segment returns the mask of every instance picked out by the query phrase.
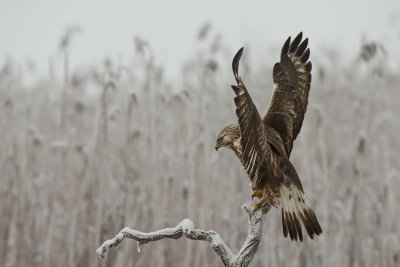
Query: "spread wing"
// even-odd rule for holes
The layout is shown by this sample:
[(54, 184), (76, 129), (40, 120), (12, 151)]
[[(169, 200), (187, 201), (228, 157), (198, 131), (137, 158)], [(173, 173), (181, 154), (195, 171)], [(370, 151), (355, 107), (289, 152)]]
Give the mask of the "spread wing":
[(263, 121), (267, 126), (275, 129), (279, 134), (284, 144), (287, 156), (289, 156), (293, 146), (293, 142), (296, 138), (301, 128), (307, 106), (311, 80), (311, 74), (312, 64), (308, 60), (310, 55), (310, 51), (307, 47), (308, 43), (308, 37), (302, 43), (302, 32), (291, 42), (291, 36), (285, 42), (281, 51), (281, 56), (280, 61), (274, 65), (273, 72), (273, 80), (275, 87), (268, 110), (263, 119)]
[(262, 173), (266, 171), (267, 166), (266, 161), (268, 157), (270, 157), (269, 147), (267, 144), (267, 140), (264, 126), (261, 118), (249, 94), (238, 73), (239, 62), (244, 48), (241, 48), (234, 57), (232, 66), (237, 85), (231, 85), (236, 95), (234, 99), (236, 107), (236, 114), (238, 118), (238, 122), (241, 136), (242, 156), (242, 162), (253, 184), (253, 188), (257, 188), (261, 181)]

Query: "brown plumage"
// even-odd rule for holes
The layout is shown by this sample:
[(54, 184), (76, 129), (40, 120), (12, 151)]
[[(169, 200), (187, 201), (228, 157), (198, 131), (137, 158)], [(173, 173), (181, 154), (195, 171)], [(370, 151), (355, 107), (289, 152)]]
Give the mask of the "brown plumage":
[(234, 99), (239, 124), (232, 124), (225, 127), (218, 136), (216, 148), (225, 147), (232, 149), (241, 161), (252, 182), (253, 190), (253, 195), (261, 198), (255, 206), (255, 210), (269, 204), (282, 209), (282, 217), (283, 233), (285, 237), (290, 236), (291, 240), (303, 240), (301, 223), (312, 240), (314, 236), (321, 234), (322, 230), (316, 217), (307, 200), (300, 180), (294, 167), (289, 160), (293, 144), (301, 128), (307, 106), (311, 80), (311, 62), (309, 61), (310, 51), (307, 47), (308, 39), (302, 40), (302, 32), (291, 42), (290, 36), (285, 43), (282, 49), (279, 62), (274, 65), (273, 72), (273, 81), (275, 86), (271, 101), (267, 111), (262, 119), (259, 114), (241, 78), (238, 74), (239, 61), (243, 51), (243, 47), (238, 51), (233, 60), (232, 66), (237, 85), (231, 85), (236, 95)]

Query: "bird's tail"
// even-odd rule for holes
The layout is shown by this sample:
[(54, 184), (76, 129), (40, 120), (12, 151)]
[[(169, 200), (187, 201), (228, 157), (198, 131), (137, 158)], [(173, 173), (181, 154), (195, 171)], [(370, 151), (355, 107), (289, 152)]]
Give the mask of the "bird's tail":
[(281, 193), (282, 215), (283, 234), (286, 238), (289, 235), (292, 241), (298, 239), (301, 243), (303, 240), (302, 228), (300, 222), (302, 223), (307, 232), (311, 239), (318, 235), (322, 234), (322, 230), (314, 211), (310, 207), (308, 202), (303, 192), (292, 185), (290, 189), (283, 185), (282, 184), (280, 192)]

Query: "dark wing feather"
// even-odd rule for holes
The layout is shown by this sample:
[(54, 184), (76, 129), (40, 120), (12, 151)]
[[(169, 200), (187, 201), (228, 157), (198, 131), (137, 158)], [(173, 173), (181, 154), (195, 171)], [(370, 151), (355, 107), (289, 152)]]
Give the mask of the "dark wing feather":
[(310, 61), (308, 61), (310, 55), (310, 51), (307, 47), (308, 43), (308, 38), (301, 42), (302, 38), (302, 33), (301, 33), (290, 43), (291, 38), (289, 37), (282, 47), (280, 62), (276, 63), (273, 70), (273, 79), (275, 87), (269, 107), (263, 119), (266, 126), (274, 128), (279, 134), (284, 144), (287, 156), (289, 157), (293, 146), (293, 142), (296, 138), (301, 128), (307, 106), (311, 80), (311, 73), (312, 66)]
[(266, 159), (270, 156), (269, 147), (267, 144), (265, 129), (260, 116), (249, 94), (238, 73), (239, 61), (243, 51), (242, 47), (237, 53), (234, 58), (232, 65), (233, 71), (238, 85), (231, 85), (236, 95), (234, 99), (236, 107), (236, 114), (238, 118), (238, 122), (241, 136), (242, 156), (242, 162), (253, 184), (253, 188), (257, 188), (262, 181), (261, 178), (263, 177), (262, 173), (266, 171)]

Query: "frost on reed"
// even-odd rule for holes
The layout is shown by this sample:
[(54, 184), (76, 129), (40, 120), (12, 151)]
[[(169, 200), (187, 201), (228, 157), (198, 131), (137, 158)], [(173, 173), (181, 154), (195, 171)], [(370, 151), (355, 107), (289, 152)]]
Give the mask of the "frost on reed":
[[(207, 26), (198, 37), (198, 45), (175, 81), (165, 81), (162, 68), (154, 63), (151, 46), (137, 37), (135, 43), (135, 54), (129, 64), (120, 64), (117, 60), (107, 59), (102, 66), (67, 70), (67, 87), (63, 78), (57, 79), (57, 64), (53, 64), (52, 77), (41, 79), (36, 85), (26, 86), (22, 81), (30, 72), (23, 64), (7, 61), (0, 66), (0, 266), (185, 266), (221, 266), (221, 261), (206, 242), (194, 242), (186, 239), (157, 241), (138, 255), (135, 242), (125, 242), (102, 263), (95, 250), (99, 245), (126, 226), (146, 232), (174, 225), (183, 218), (191, 218), (200, 229), (211, 227), (222, 236), (232, 251), (238, 251), (247, 234), (246, 219), (238, 207), (249, 198), (248, 179), (232, 152), (214, 152), (215, 136), (222, 126), (235, 121), (230, 63), (237, 47), (230, 47)], [(369, 46), (367, 42), (349, 65), (343, 64), (339, 51), (329, 48), (312, 50), (313, 79), (308, 108), (302, 130), (297, 140), (291, 157), (324, 230), (320, 238), (300, 244), (283, 239), (280, 212), (272, 208), (265, 221), (260, 246), (252, 262), (252, 266), (400, 266), (400, 227), (397, 210), (400, 205), (400, 139), (399, 70), (389, 69), (385, 63), (391, 59), (389, 52), (382, 53), (381, 45)], [(261, 60), (245, 64), (247, 82), (260, 113), (266, 108), (272, 89), (272, 66), (278, 59), (279, 51), (266, 48)]]

